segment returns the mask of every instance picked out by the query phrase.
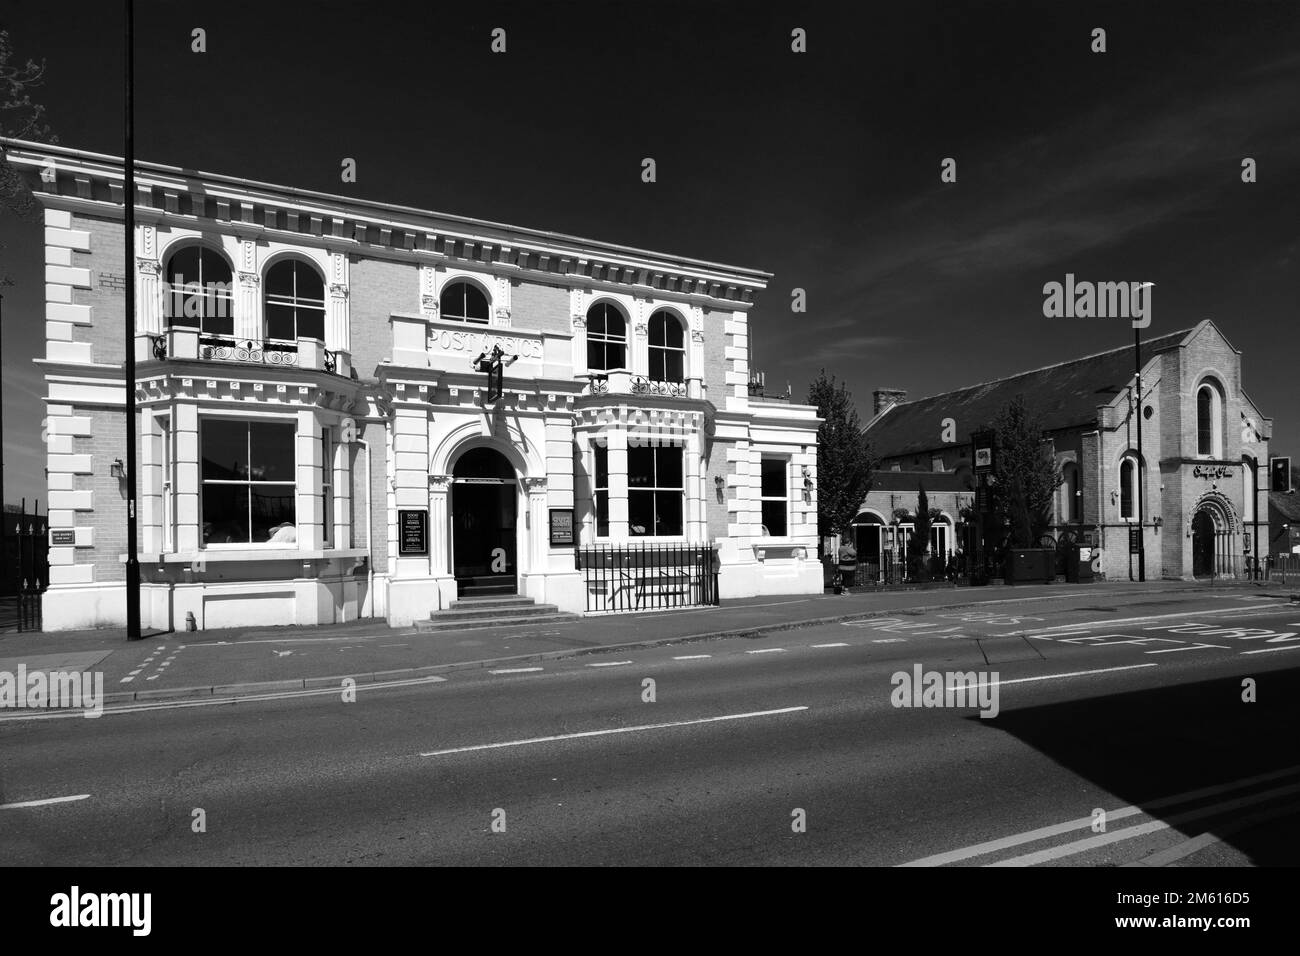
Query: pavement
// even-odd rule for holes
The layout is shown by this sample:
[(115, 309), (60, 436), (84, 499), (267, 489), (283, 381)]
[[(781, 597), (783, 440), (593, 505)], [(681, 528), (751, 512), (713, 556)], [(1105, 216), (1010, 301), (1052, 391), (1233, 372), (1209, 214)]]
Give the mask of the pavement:
[[(1300, 615), (1291, 600), (1244, 588), (1115, 587), (1031, 594), (1027, 588), (972, 603), (971, 595), (915, 596), (891, 609), (810, 598), (811, 608), (749, 607), (779, 629), (748, 621), (739, 636), (571, 653), (530, 664), (459, 668), (417, 679), (378, 681), (341, 696), (337, 688), (264, 695), (231, 705), (215, 699), (158, 701), (109, 708), (95, 721), (71, 714), (0, 717), (0, 857), (15, 865), (830, 865), (1167, 867), (1293, 865), (1300, 859), (1300, 758), (1284, 741), (1300, 719)], [(903, 706), (896, 685), (916, 671), (978, 674), (997, 690), (994, 713), (967, 703)], [(847, 607), (858, 617), (826, 623), (826, 611)], [(1182, 889), (1221, 889), (1220, 882), (1167, 883)], [(1128, 911), (1080, 913), (1104, 921)]]
[(1173, 602), (1203, 594), (1241, 593), (1286, 598), (1292, 596), (1266, 584), (1207, 585), (1195, 582), (1162, 581), (940, 589), (769, 597), (725, 602), (721, 607), (585, 617), (566, 622), (520, 625), (431, 634), (369, 620), (331, 626), (254, 628), (154, 634), (130, 643), (122, 630), (0, 634), (0, 672), (16, 672), (17, 668), (56, 670), (51, 655), (69, 656), (104, 675), (105, 704), (193, 697), (236, 697), (337, 686), (346, 678), (361, 683), (419, 677), (457, 669), (502, 666), (654, 645), (760, 635), (875, 615), (1031, 601), (1042, 603), (1045, 611), (1080, 604), (1102, 605), (1132, 600), (1143, 595), (1167, 595)]

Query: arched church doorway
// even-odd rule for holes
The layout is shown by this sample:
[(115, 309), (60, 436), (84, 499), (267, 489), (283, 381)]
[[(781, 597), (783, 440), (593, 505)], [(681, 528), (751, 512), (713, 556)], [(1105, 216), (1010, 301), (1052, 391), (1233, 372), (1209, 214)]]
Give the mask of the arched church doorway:
[(1213, 576), (1217, 571), (1216, 560), (1216, 524), (1209, 508), (1202, 508), (1195, 513), (1192, 524), (1192, 555), (1193, 577)]

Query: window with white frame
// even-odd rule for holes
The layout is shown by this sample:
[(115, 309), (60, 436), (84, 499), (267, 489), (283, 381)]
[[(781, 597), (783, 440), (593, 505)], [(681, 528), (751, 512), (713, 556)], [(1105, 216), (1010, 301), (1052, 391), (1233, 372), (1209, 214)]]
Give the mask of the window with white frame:
[(931, 554), (946, 561), (949, 551), (950, 527), (946, 522), (941, 520), (931, 524), (930, 535), (930, 544)]
[(625, 318), (616, 306), (606, 301), (593, 305), (587, 312), (587, 369), (594, 371), (620, 370), (627, 368), (626, 359), (627, 338)]
[(788, 470), (788, 458), (763, 456), (760, 460), (760, 491), (762, 535), (773, 537), (785, 537), (788, 533), (789, 487)]
[(296, 343), (300, 338), (324, 340), (325, 318), (324, 278), (311, 264), (299, 259), (285, 259), (274, 264), (267, 270), (265, 282), (265, 339), (280, 344)]
[(639, 446), (628, 449), (628, 503), (629, 533), (634, 536), (679, 536), (683, 534), (683, 511), (684, 493), (682, 448), (673, 446)]
[(449, 282), (442, 290), (439, 301), (439, 313), (441, 318), (477, 324), (487, 324), (489, 320), (489, 303), (486, 294), (474, 283), (463, 280)]
[(685, 381), (685, 334), (683, 325), (678, 316), (666, 310), (659, 310), (652, 315), (648, 324), (648, 367), (650, 381), (681, 383)]
[(242, 420), (206, 415), (200, 422), (202, 544), (206, 547), (234, 544), (253, 544), (293, 548), (297, 547), (295, 459), (296, 425), (291, 422), (268, 420)]
[(607, 537), (609, 533), (609, 487), (608, 448), (597, 445), (594, 449), (594, 502), (596, 517), (596, 535), (600, 537)]
[(1121, 462), (1119, 472), (1119, 497), (1120, 519), (1128, 521), (1137, 521), (1137, 499), (1139, 484), (1139, 469), (1137, 459), (1131, 456), (1125, 456)]
[(167, 293), (164, 303), (165, 315), (169, 326), (198, 328), (202, 335), (228, 337), (233, 336), (232, 268), (222, 253), (197, 244), (189, 244), (170, 253), (164, 270)]

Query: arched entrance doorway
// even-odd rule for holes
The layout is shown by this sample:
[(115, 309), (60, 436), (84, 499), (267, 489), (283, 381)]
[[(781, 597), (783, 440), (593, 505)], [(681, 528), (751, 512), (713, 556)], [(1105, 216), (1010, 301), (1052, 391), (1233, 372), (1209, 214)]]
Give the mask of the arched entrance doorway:
[(453, 568), (458, 597), (468, 597), (517, 593), (517, 475), (505, 456), (492, 448), (475, 448), (464, 453), (456, 462), (453, 469), (450, 507)]
[(859, 567), (862, 571), (862, 579), (873, 582), (879, 578), (882, 547), (882, 536), (884, 529), (884, 520), (879, 516), (869, 512), (862, 512), (853, 520), (854, 542)]
[(1192, 528), (1192, 561), (1194, 577), (1212, 576), (1217, 573), (1216, 556), (1216, 524), (1209, 508), (1200, 508), (1193, 517)]

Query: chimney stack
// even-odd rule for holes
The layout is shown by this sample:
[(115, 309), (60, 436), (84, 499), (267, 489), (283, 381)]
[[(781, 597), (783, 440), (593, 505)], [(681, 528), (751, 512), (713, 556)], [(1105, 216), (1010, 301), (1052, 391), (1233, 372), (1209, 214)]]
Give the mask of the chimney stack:
[(878, 417), (882, 412), (896, 404), (906, 400), (907, 392), (903, 389), (894, 389), (884, 388), (873, 391), (874, 407), (873, 414)]

